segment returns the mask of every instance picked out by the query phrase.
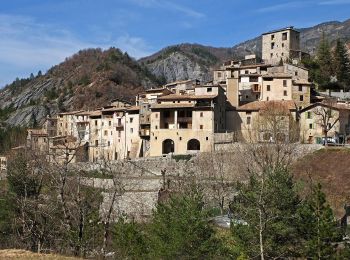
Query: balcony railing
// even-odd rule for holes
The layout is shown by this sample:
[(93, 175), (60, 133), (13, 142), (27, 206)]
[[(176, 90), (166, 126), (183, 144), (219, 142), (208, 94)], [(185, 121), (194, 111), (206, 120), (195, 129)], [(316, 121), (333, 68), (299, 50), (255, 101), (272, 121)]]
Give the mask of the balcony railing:
[(183, 123), (191, 123), (192, 121), (192, 117), (178, 117), (177, 120), (180, 124), (180, 122)]

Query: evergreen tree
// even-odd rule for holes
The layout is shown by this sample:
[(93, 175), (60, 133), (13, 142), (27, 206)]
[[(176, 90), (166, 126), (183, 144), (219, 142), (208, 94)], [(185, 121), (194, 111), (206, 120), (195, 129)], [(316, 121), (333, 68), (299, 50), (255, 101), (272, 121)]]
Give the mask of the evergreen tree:
[(324, 34), (323, 34), (322, 38), (318, 47), (317, 55), (317, 59), (316, 60), (318, 64), (319, 68), (319, 70), (317, 71), (315, 79), (318, 84), (322, 87), (326, 87), (331, 81), (331, 76), (333, 75), (332, 62), (332, 57), (331, 52), (330, 45)]
[(337, 227), (332, 210), (326, 201), (326, 197), (322, 190), (322, 186), (320, 184), (311, 187), (311, 193), (307, 199), (301, 205), (298, 211), (299, 233), (302, 239), (301, 248), (301, 253), (303, 257), (310, 259), (328, 259), (336, 254), (335, 248), (331, 243), (341, 240), (341, 236), (340, 231)]
[(174, 195), (167, 202), (158, 204), (156, 209), (150, 229), (151, 251), (152, 258), (169, 259), (202, 259), (214, 257), (217, 254), (221, 247), (219, 240), (214, 237), (215, 234), (213, 228), (208, 224), (207, 213), (203, 206), (202, 194), (197, 191), (192, 191), (184, 195)]
[(261, 259), (271, 259), (277, 257), (286, 257), (294, 255), (293, 249), (298, 240), (297, 231), (295, 223), (295, 217), (300, 200), (295, 187), (292, 177), (285, 168), (277, 168), (276, 170), (264, 172), (262, 175), (252, 175), (248, 183), (239, 183), (237, 188), (238, 193), (231, 205), (231, 209), (235, 218), (245, 220), (233, 225), (232, 230), (234, 238), (239, 247), (250, 257), (255, 257), (260, 256)]
[(349, 57), (347, 53), (347, 50), (345, 46), (344, 42), (339, 39), (338, 39), (336, 43), (336, 46), (333, 53), (334, 66), (335, 74), (337, 78), (337, 80), (344, 89), (350, 87), (350, 64)]

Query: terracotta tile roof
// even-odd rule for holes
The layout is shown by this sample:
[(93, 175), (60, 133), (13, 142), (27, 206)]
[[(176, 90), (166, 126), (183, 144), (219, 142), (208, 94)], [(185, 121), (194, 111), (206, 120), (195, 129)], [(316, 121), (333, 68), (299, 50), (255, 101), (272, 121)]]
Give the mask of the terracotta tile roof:
[(48, 135), (46, 131), (47, 130), (41, 129), (28, 129), (27, 131), (29, 134), (29, 132), (33, 135), (47, 136)]
[(217, 95), (196, 95), (182, 94), (184, 95), (178, 94), (171, 94), (169, 95), (163, 96), (158, 98), (158, 100), (162, 101), (163, 100), (190, 100), (207, 99), (213, 99), (217, 97)]
[(79, 112), (74, 115), (80, 116), (78, 115), (90, 115), (91, 112), (89, 111), (81, 111), (83, 112)]
[(170, 108), (193, 108), (194, 106), (194, 104), (188, 103), (170, 103), (166, 104), (153, 104), (151, 107), (151, 109), (155, 109)]
[(128, 111), (135, 111), (140, 110), (140, 106), (130, 106), (132, 107), (128, 107), (127, 110)]
[(102, 115), (102, 111), (101, 110), (97, 110), (95, 111), (91, 111), (89, 115), (91, 117), (97, 116), (101, 116)]
[(312, 104), (307, 107), (303, 108), (305, 109), (300, 110), (300, 113), (306, 112), (307, 111), (318, 106), (321, 106), (330, 108), (336, 110), (350, 110), (350, 104), (342, 103), (330, 103), (325, 100), (324, 101), (315, 103)]
[(291, 78), (293, 77), (289, 74), (285, 73), (269, 73), (262, 76), (264, 78)]
[(85, 112), (82, 110), (78, 110), (80, 111), (72, 111), (59, 113), (56, 115), (73, 115), (78, 113)]
[(290, 110), (296, 110), (296, 106), (294, 102), (295, 101), (290, 100), (286, 101), (279, 100), (275, 100), (273, 101), (256, 101), (248, 103), (237, 108), (238, 111), (257, 111), (264, 110), (270, 107), (279, 107)]
[(293, 84), (296, 85), (312, 85), (312, 83), (307, 81), (307, 80), (298, 79), (298, 80), (293, 81)]

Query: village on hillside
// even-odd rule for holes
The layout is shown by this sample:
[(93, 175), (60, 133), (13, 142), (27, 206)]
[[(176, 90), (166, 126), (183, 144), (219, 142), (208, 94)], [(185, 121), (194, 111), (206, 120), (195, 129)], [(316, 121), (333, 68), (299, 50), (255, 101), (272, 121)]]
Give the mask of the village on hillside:
[[(28, 149), (45, 153), (50, 161), (62, 162), (68, 159), (73, 162), (95, 162), (101, 160), (119, 160), (158, 156), (194, 154), (201, 152), (211, 152), (224, 149), (227, 145), (240, 141), (257, 142), (269, 142), (273, 143), (286, 140), (306, 144), (322, 144), (345, 145), (350, 142), (350, 104), (345, 100), (346, 93), (341, 92), (339, 97), (333, 97), (328, 93), (317, 93), (309, 79), (308, 70), (301, 65), (301, 59), (309, 54), (300, 51), (300, 32), (291, 27), (280, 29), (262, 34), (262, 58), (250, 54), (244, 59), (225, 62), (220, 69), (214, 71), (213, 82), (203, 83), (192, 79), (170, 83), (160, 88), (150, 89), (138, 94), (134, 104), (120, 100), (115, 100), (103, 107), (92, 111), (73, 111), (60, 113), (53, 117), (48, 117), (42, 129), (28, 129), (26, 145), (12, 148), (13, 151)], [(1, 167), (6, 169), (6, 157), (1, 157)], [(271, 116), (278, 129), (270, 126)]]

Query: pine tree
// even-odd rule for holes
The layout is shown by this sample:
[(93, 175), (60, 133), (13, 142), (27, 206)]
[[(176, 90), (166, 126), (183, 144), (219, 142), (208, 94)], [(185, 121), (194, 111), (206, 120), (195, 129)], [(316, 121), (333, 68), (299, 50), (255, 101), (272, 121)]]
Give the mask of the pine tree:
[(317, 83), (322, 87), (326, 87), (331, 81), (331, 76), (333, 75), (332, 62), (332, 57), (331, 52), (330, 45), (324, 34), (323, 35), (323, 36), (318, 47), (317, 55), (317, 59), (316, 60), (318, 64), (319, 68), (315, 78)]
[(233, 234), (235, 241), (238, 245), (248, 256), (253, 257), (260, 256), (261, 259), (269, 259), (283, 257), (293, 256), (293, 249), (298, 240), (296, 232), (295, 217), (300, 200), (298, 195), (292, 177), (286, 168), (278, 168), (275, 170), (266, 172), (259, 177), (256, 175), (252, 175), (248, 183), (239, 183), (237, 188), (238, 194), (230, 207), (235, 218), (243, 219), (246, 224), (235, 224), (232, 229)]
[(317, 259), (328, 259), (336, 254), (335, 249), (332, 243), (341, 240), (340, 231), (337, 227), (332, 210), (326, 201), (326, 197), (322, 190), (322, 186), (319, 184), (311, 187), (311, 193), (307, 199), (301, 205), (298, 211), (299, 233), (302, 239), (301, 246), (301, 255), (306, 258)]
[(166, 202), (158, 204), (156, 209), (150, 229), (152, 258), (161, 259), (207, 259), (214, 258), (215, 254), (221, 249), (219, 240), (215, 238), (215, 232), (208, 222), (208, 216), (204, 206), (201, 193), (197, 191), (186, 192), (184, 195), (174, 195)]
[(350, 64), (349, 57), (347, 53), (347, 50), (343, 41), (339, 39), (338, 39), (333, 53), (333, 57), (335, 74), (337, 78), (337, 80), (344, 89), (345, 89), (350, 87)]

